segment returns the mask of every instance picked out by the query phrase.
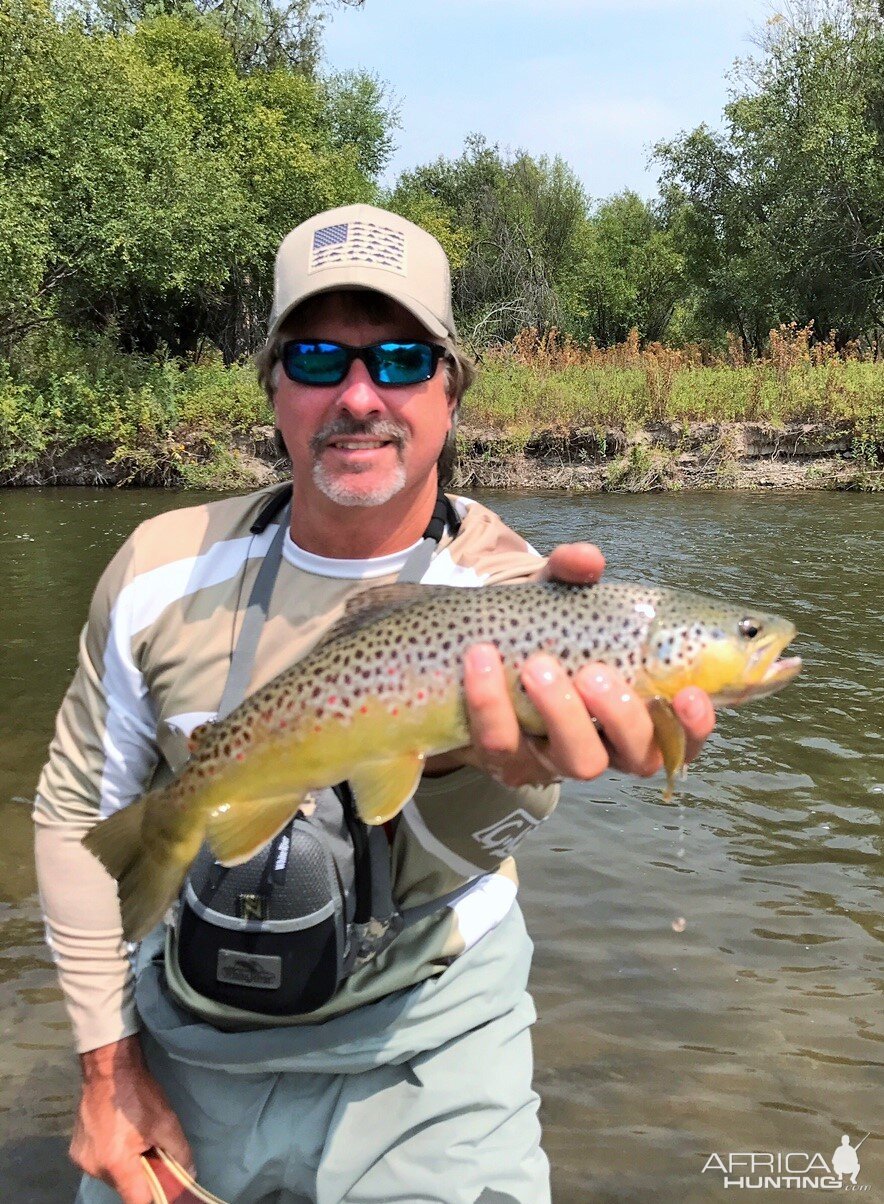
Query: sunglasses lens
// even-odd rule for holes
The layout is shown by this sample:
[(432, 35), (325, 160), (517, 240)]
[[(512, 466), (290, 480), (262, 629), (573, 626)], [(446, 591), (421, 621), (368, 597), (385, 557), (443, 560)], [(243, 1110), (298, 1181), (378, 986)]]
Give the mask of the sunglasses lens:
[(391, 341), (360, 348), (353, 348), (332, 342), (294, 340), (283, 345), (281, 356), (284, 371), (291, 380), (301, 384), (318, 386), (339, 384), (345, 377), (355, 357), (363, 360), (374, 383), (383, 386), (406, 386), (428, 381), (433, 376), (441, 350), (428, 343)]
[(335, 343), (294, 341), (286, 344), (282, 351), (283, 368), (289, 378), (299, 383), (310, 385), (330, 385), (340, 383), (346, 374), (350, 363), (350, 356), (347, 349)]
[(432, 377), (435, 366), (434, 349), (429, 344), (423, 343), (388, 342), (376, 345), (371, 349), (372, 354), (368, 369), (377, 384), (391, 386), (416, 384), (427, 381)]

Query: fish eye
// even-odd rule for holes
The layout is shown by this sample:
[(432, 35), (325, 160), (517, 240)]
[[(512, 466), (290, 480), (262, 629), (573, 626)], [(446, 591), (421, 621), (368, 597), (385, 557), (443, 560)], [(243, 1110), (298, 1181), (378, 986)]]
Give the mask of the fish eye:
[(753, 639), (761, 633), (762, 625), (749, 618), (744, 618), (739, 622), (738, 627), (740, 634), (747, 639)]

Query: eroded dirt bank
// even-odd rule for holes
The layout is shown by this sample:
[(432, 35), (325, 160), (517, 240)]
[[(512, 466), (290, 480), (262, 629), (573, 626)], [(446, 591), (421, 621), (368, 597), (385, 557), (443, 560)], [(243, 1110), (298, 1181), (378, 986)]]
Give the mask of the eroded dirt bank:
[[(542, 488), (575, 491), (641, 491), (688, 488), (884, 489), (884, 445), (849, 424), (795, 423), (777, 427), (760, 423), (665, 423), (629, 432), (623, 429), (541, 430), (528, 436), (462, 426), (459, 434), (460, 458), (455, 488)], [(0, 482), (6, 485), (181, 485), (174, 463), (159, 472), (154, 464), (146, 474), (115, 458), (113, 447), (94, 444), (44, 456), (40, 463)], [(286, 477), (287, 464), (278, 458), (271, 427), (257, 427), (247, 434), (236, 436), (216, 479), (206, 454), (207, 473), (200, 484), (220, 488), (259, 486)], [(184, 447), (190, 463), (200, 463), (207, 440), (196, 433)]]

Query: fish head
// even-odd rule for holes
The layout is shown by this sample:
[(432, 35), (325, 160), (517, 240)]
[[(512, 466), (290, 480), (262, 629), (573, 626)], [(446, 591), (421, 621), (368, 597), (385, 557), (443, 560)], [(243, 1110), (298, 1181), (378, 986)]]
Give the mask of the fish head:
[(800, 657), (780, 658), (780, 654), (796, 635), (796, 627), (788, 620), (759, 610), (722, 603), (701, 596), (666, 590), (657, 605), (655, 616), (649, 628), (642, 669), (644, 691), (669, 698), (687, 686), (699, 687), (708, 693), (717, 706), (732, 706), (774, 693), (795, 678), (801, 668)]

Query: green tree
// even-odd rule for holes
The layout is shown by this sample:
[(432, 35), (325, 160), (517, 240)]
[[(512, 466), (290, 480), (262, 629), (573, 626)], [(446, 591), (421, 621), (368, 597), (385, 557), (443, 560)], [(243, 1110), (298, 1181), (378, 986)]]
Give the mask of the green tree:
[(475, 341), (510, 337), (526, 325), (543, 329), (566, 322), (572, 301), (571, 277), (586, 217), (587, 201), (584, 190), (570, 168), (560, 159), (534, 158), (523, 152), (507, 158), (480, 136), (472, 135), (458, 160), (440, 159), (403, 176), (392, 199), (394, 207), (401, 202), (415, 206), (420, 194), (439, 207), (437, 212), (449, 215), (463, 239), (453, 278), (454, 301), (465, 334)]
[(160, 16), (176, 16), (200, 19), (215, 28), (231, 48), (238, 68), (244, 71), (284, 67), (312, 75), (316, 73), (322, 56), (322, 37), (325, 25), (333, 11), (343, 7), (360, 8), (365, 0), (267, 0), (79, 0), (78, 8), (92, 25), (112, 33), (132, 32), (141, 21)]
[(747, 348), (760, 350), (771, 326), (780, 321), (812, 322), (819, 336), (834, 329), (844, 341), (881, 325), (884, 307), (884, 22), (877, 6), (858, 0), (803, 1), (771, 19), (760, 42), (761, 56), (736, 65), (734, 97), (725, 109), (726, 130), (717, 135), (704, 127), (658, 148), (668, 206), (682, 212), (679, 226), (688, 275), (696, 292), (696, 309), (713, 324), (738, 329)]
[(45, 0), (4, 0), (0, 5), (0, 248), (0, 347), (8, 346), (46, 318), (48, 300), (65, 268), (52, 262), (51, 242), (52, 190), (48, 178), (52, 170), (52, 139), (47, 136), (53, 125), (52, 78), (58, 51), (59, 31)]
[(57, 21), (41, 0), (0, 0), (0, 61), (9, 66), (3, 82), (8, 102), (0, 115), (0, 157), (8, 185), (0, 201), (0, 330), (8, 345), (36, 322), (58, 319), (75, 328), (116, 328), (124, 347), (150, 352), (163, 344), (177, 354), (193, 354), (204, 341), (214, 342), (229, 360), (255, 348), (269, 309), (274, 251), (283, 235), (305, 216), (331, 205), (376, 197), (375, 176), (386, 163), (394, 114), (378, 81), (356, 74), (324, 80), (284, 67), (244, 71), (217, 25), (190, 11), (145, 18), (131, 30), (112, 31), (79, 20)]
[(605, 346), (623, 341), (634, 327), (645, 340), (661, 340), (665, 334), (677, 302), (683, 297), (685, 290), (683, 257), (675, 245), (675, 238), (660, 207), (644, 201), (635, 193), (627, 191), (600, 204), (587, 224), (582, 252), (574, 269), (574, 309), (580, 335)]

